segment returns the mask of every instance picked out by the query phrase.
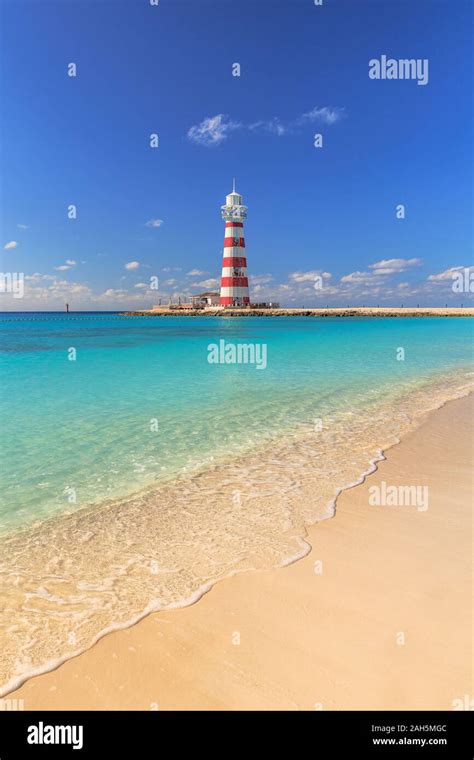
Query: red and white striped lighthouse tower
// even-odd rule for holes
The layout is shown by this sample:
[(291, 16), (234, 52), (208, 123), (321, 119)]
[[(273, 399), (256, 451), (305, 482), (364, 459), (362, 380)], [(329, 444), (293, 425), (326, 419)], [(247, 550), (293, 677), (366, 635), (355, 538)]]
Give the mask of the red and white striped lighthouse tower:
[(235, 191), (235, 180), (233, 180), (233, 192), (226, 196), (226, 203), (221, 206), (221, 214), (225, 224), (225, 230), (220, 299), (221, 306), (248, 306), (250, 303), (247, 272), (247, 263), (245, 255), (245, 245), (243, 223), (247, 215), (247, 207), (242, 204), (242, 196)]

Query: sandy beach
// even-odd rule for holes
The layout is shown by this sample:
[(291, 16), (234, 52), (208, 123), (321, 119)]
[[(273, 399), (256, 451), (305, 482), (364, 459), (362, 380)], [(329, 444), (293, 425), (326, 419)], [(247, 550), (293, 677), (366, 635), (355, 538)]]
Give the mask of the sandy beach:
[[(387, 452), (386, 458), (364, 483), (339, 495), (336, 516), (308, 529), (308, 539), (313, 549), (305, 558), (286, 567), (268, 571), (241, 573), (221, 582), (191, 607), (152, 614), (131, 628), (105, 636), (93, 648), (52, 672), (33, 678), (8, 696), (24, 700), (24, 709), (178, 709), (231, 710), (453, 709), (453, 702), (472, 692), (472, 422), (474, 399), (473, 395), (452, 402), (430, 414), (420, 426)], [(411, 506), (370, 506), (368, 489), (383, 482), (390, 486), (428, 486), (428, 509)]]

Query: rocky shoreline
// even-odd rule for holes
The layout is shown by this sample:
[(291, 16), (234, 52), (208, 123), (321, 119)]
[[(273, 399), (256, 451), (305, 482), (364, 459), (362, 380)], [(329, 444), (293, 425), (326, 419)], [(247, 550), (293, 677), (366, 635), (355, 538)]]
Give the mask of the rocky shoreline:
[(284, 317), (288, 316), (305, 317), (431, 317), (435, 316), (442, 317), (474, 317), (474, 307), (462, 308), (455, 307), (449, 308), (427, 307), (414, 308), (410, 307), (402, 308), (385, 308), (355, 307), (347, 308), (307, 309), (303, 308), (253, 309), (208, 308), (204, 309), (164, 309), (132, 311), (123, 312), (122, 316), (180, 317), (184, 316), (191, 317)]

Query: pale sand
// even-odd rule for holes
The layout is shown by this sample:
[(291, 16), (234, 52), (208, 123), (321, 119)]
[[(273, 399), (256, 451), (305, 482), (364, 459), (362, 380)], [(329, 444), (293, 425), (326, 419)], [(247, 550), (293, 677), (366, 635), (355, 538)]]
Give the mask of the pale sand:
[[(421, 427), (387, 452), (387, 460), (361, 485), (343, 493), (338, 499), (336, 516), (309, 529), (310, 555), (292, 565), (277, 570), (239, 574), (218, 584), (196, 604), (188, 608), (153, 614), (130, 629), (108, 635), (90, 650), (50, 673), (31, 679), (9, 697), (23, 699), (25, 709), (181, 709), (314, 709), (320, 705), (325, 710), (356, 709), (452, 709), (452, 701), (472, 693), (472, 506), (472, 422), (474, 406), (473, 396), (455, 401), (430, 415)], [(429, 510), (422, 512), (413, 507), (376, 507), (368, 505), (368, 487), (383, 481), (390, 485), (429, 485)], [(316, 561), (322, 561), (322, 575), (314, 572)], [(396, 642), (400, 632), (405, 636), (405, 645)]]

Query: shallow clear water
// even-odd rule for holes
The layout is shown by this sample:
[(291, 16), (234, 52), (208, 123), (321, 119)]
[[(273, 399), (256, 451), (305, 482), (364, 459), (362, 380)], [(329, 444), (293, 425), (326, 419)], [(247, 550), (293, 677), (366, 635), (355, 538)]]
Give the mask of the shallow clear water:
[[(2, 428), (0, 528), (3, 532), (0, 571), (0, 693), (90, 646), (104, 632), (130, 624), (151, 610), (187, 604), (221, 578), (238, 571), (284, 564), (306, 553), (305, 524), (333, 516), (336, 492), (370, 470), (382, 450), (397, 441), (426, 411), (468, 391), (472, 376), (472, 321), (467, 318), (146, 318), (90, 314), (86, 315), (3, 315), (0, 320), (1, 363), (0, 382)], [(267, 352), (267, 366), (208, 363), (208, 346), (223, 339), (229, 343), (264, 344)], [(76, 362), (67, 359), (70, 348), (76, 349)]]
[[(366, 401), (386, 398), (449, 369), (466, 367), (471, 357), (472, 323), (470, 319), (250, 318), (241, 319), (128, 317), (92, 315), (5, 315), (0, 319), (2, 452), (0, 463), (3, 479), (0, 507), (0, 529), (108, 498), (130, 494), (163, 478), (201, 465), (286, 430), (290, 436), (300, 426), (313, 425), (313, 418), (347, 408), (363, 408)], [(253, 365), (208, 364), (208, 345), (223, 338), (227, 342), (264, 343), (267, 347), (267, 369), (258, 371)], [(397, 348), (405, 349), (405, 361), (396, 361)], [(77, 361), (68, 361), (69, 349), (76, 348)]]

